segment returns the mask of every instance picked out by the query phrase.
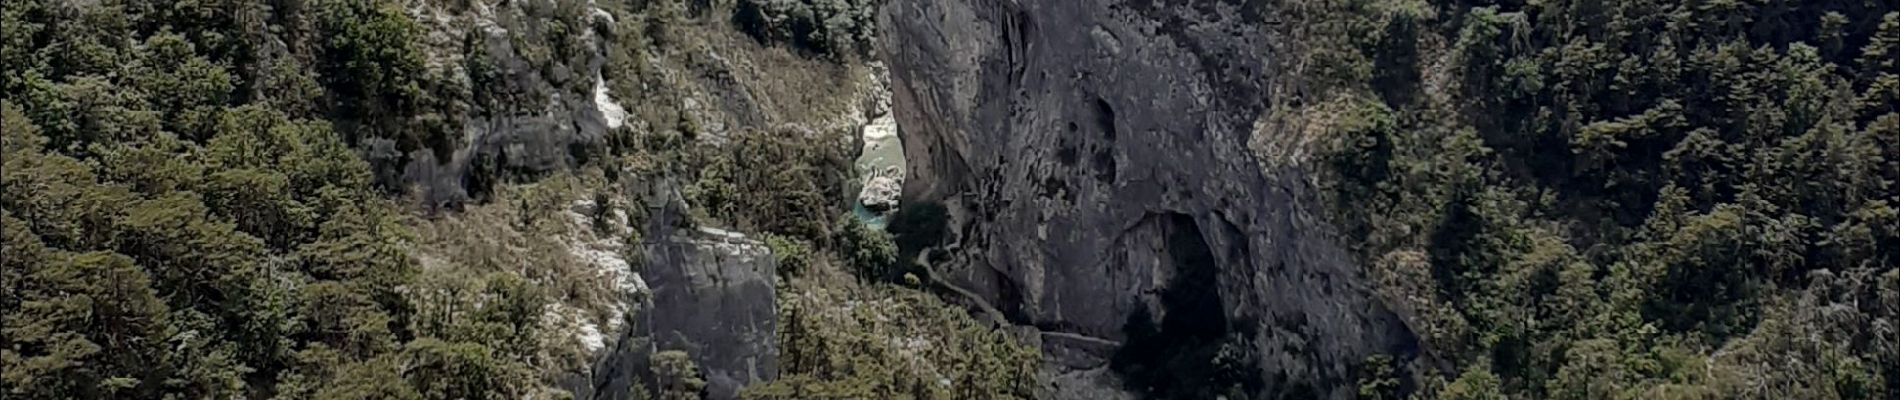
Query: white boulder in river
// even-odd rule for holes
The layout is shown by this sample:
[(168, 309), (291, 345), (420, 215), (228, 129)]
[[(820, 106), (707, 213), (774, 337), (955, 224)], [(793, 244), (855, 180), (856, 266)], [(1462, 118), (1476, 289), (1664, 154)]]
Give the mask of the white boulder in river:
[[(880, 174), (867, 180), (859, 195), (859, 200), (867, 209), (879, 212), (895, 208), (901, 189), (901, 182), (891, 174)], [(886, 171), (895, 171), (895, 167), (891, 167)]]
[(902, 150), (897, 137), (897, 127), (893, 117), (887, 114), (875, 119), (865, 126), (862, 133), (864, 145), (858, 164), (859, 171), (866, 176), (858, 197), (860, 203), (867, 209), (880, 212), (897, 206), (903, 180), (904, 170)]

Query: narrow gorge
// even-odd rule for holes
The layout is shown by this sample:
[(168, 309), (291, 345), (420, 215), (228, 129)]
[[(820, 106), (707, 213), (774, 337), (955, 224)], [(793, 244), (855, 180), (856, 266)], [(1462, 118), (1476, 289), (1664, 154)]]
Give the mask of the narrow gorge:
[(1889, 0), (1501, 0), (8, 0), (0, 4), (0, 399), (536, 400), (1185, 399), (1894, 399), (1900, 388), (1900, 3)]
[[(1240, 2), (1207, 2), (1190, 7), (1113, 1), (1038, 2), (894, 0), (885, 7), (887, 55), (892, 71), (896, 112), (909, 166), (903, 202), (940, 203), (948, 209), (950, 259), (937, 265), (950, 280), (1003, 310), (1009, 321), (1043, 331), (1042, 349), (1060, 370), (1056, 384), (1097, 384), (1107, 369), (1125, 372), (1114, 380), (1139, 380), (1159, 397), (1226, 394), (1183, 387), (1213, 371), (1217, 353), (1248, 365), (1249, 375), (1235, 378), (1251, 395), (1350, 398), (1355, 365), (1372, 354), (1406, 354), (1417, 350), (1410, 333), (1372, 294), (1366, 277), (1325, 221), (1309, 173), (1298, 167), (1270, 167), (1249, 145), (1296, 129), (1264, 123), (1271, 99), (1296, 79), (1273, 51), (1278, 39), (1258, 10)], [(1125, 343), (1120, 348), (1064, 335)]]

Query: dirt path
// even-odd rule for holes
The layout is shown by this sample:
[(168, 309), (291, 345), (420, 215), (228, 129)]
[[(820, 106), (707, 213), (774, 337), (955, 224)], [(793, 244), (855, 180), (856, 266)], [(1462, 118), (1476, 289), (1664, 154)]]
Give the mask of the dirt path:
[[(929, 251), (922, 251), (914, 261), (923, 268), (928, 276), (929, 281), (938, 286), (957, 294), (976, 306), (989, 316), (992, 323), (1006, 327), (1015, 326), (1001, 311), (982, 298), (970, 291), (955, 284), (944, 278), (926, 258)], [(1121, 342), (1103, 338), (1068, 332), (1052, 331), (1035, 330), (1045, 338), (1053, 338), (1069, 340), (1104, 346), (1117, 347), (1121, 346)]]

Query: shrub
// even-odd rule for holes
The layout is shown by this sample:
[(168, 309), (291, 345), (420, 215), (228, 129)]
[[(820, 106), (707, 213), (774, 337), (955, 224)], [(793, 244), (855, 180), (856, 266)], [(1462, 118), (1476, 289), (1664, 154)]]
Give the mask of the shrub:
[(777, 271), (779, 275), (787, 277), (803, 275), (811, 266), (813, 254), (809, 242), (799, 239), (768, 233), (765, 237), (765, 242), (772, 252), (778, 263)]
[(757, 39), (768, 43), (779, 42), (789, 43), (797, 47), (835, 58), (841, 58), (848, 55), (862, 55), (869, 51), (875, 38), (876, 25), (875, 14), (879, 4), (877, 0), (743, 0), (739, 4), (733, 18), (740, 28)]
[(423, 70), (423, 56), (418, 45), (422, 28), (405, 13), (399, 4), (369, 0), (339, 0), (322, 3), (319, 27), (328, 39), (324, 46), (326, 66), (325, 77), (333, 80), (343, 94), (388, 101), (412, 101), (421, 95), (417, 81)]
[(697, 366), (685, 352), (676, 350), (660, 351), (652, 355), (650, 363), (658, 384), (658, 400), (688, 400), (702, 398), (707, 382), (703, 379)]
[(869, 227), (848, 215), (840, 218), (836, 232), (838, 245), (842, 246), (839, 250), (853, 270), (860, 278), (875, 280), (895, 279), (900, 272), (897, 268), (898, 256), (896, 244), (889, 234)]

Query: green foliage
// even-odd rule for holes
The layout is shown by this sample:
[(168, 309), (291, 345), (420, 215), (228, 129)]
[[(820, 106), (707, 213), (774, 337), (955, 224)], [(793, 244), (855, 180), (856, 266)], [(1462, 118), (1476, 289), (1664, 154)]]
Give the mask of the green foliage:
[(897, 247), (890, 234), (870, 227), (848, 214), (838, 218), (837, 238), (836, 242), (846, 264), (851, 267), (851, 271), (861, 278), (876, 281), (886, 281), (898, 279), (903, 271), (900, 267)]
[(1466, 369), (1457, 379), (1449, 384), (1436, 394), (1436, 398), (1446, 400), (1503, 400), (1508, 398), (1501, 393), (1499, 378), (1489, 371), (1478, 367)]
[[(9, 387), (26, 397), (223, 397), (247, 392), (300, 391), (289, 381), (284, 388), (248, 387), (253, 378), (294, 374), (296, 355), (315, 346), (340, 349), (345, 359), (366, 359), (389, 350), (406, 329), (407, 301), (398, 290), (414, 274), (402, 242), (406, 234), (368, 186), (366, 166), (324, 130), (268, 112), (216, 109), (209, 114), (246, 113), (247, 128), (237, 128), (224, 116), (209, 144), (180, 140), (165, 132), (140, 142), (95, 142), (74, 156), (47, 151), (50, 144), (23, 109), (8, 100), (4, 107), (4, 196), (0, 196), (10, 248), (17, 242), (24, 253), (14, 259), (40, 262), (6, 265), (10, 283), (20, 286), (5, 317), (14, 344), (6, 357)], [(61, 315), (93, 315), (86, 326), (69, 325)], [(69, 309), (55, 314), (36, 314), (57, 307)], [(282, 159), (311, 162), (280, 165)], [(36, 384), (54, 378), (63, 384)]]
[(744, 389), (740, 397), (748, 399), (851, 399), (874, 398), (939, 399), (1026, 399), (1034, 396), (1041, 351), (1017, 344), (1004, 332), (975, 322), (965, 311), (921, 292), (885, 287), (862, 298), (848, 298), (842, 292), (818, 291), (781, 296), (779, 332), (781, 347), (779, 379)]
[[(1307, 79), (1340, 89), (1308, 107), (1328, 132), (1325, 161), (1334, 213), (1386, 298), (1434, 355), (1465, 371), (1449, 386), (1415, 394), (1445, 398), (1879, 398), (1900, 379), (1900, 370), (1843, 354), (1891, 354), (1892, 348), (1853, 338), (1900, 318), (1893, 310), (1860, 305), (1875, 298), (1879, 279), (1900, 264), (1900, 239), (1890, 227), (1900, 156), (1893, 79), (1900, 14), (1893, 4), (1844, 1), (1694, 5), (1628, 1), (1472, 5), (1439, 1), (1423, 6), (1341, 0), (1297, 7), (1289, 12), (1305, 47), (1295, 56), (1328, 64)], [(1832, 324), (1798, 316), (1817, 308), (1835, 310)], [(1786, 368), (1750, 369), (1737, 359), (1769, 359)], [(1795, 345), (1799, 337), (1840, 338)]]
[[(313, 33), (318, 37), (312, 71), (324, 89), (320, 110), (325, 112), (349, 144), (368, 147), (393, 145), (400, 159), (388, 160), (389, 156), (372, 157), (378, 162), (402, 165), (414, 151), (428, 149), (444, 160), (452, 153), (454, 142), (464, 129), (459, 122), (468, 109), (471, 89), (462, 81), (448, 77), (429, 65), (425, 51), (432, 40), (422, 24), (412, 18), (402, 3), (389, 0), (325, 0), (314, 2)], [(294, 71), (278, 85), (290, 85), (292, 99), (313, 95), (307, 86), (311, 80)], [(395, 186), (390, 166), (379, 166), (383, 186)], [(523, 51), (548, 47), (539, 42), (520, 46)]]
[(1362, 399), (1373, 400), (1400, 399), (1401, 383), (1391, 356), (1382, 354), (1369, 357), (1363, 362), (1357, 387), (1358, 396)]
[(223, 67), (198, 54), (193, 44), (180, 35), (164, 32), (148, 37), (140, 49), (142, 58), (150, 62), (144, 70), (135, 70), (131, 84), (148, 93), (163, 94), (151, 98), (154, 111), (171, 116), (166, 127), (169, 131), (200, 138), (214, 120), (219, 107), (226, 104), (235, 87), (235, 78)]
[(740, 0), (733, 18), (742, 30), (759, 40), (767, 42), (784, 42), (820, 54), (832, 57), (864, 56), (873, 49), (877, 31), (876, 14), (881, 1), (877, 0)]
[(373, 360), (342, 366), (334, 385), (324, 387), (315, 393), (311, 398), (319, 400), (368, 399), (395, 400), (419, 400), (424, 398), (416, 389), (404, 382), (399, 374), (400, 367), (392, 357), (380, 357)]
[(326, 38), (323, 49), (322, 76), (326, 78), (344, 112), (362, 118), (374, 118), (386, 115), (401, 115), (420, 106), (424, 68), (419, 38), (423, 33), (421, 27), (406, 14), (399, 3), (377, 0), (326, 0), (315, 4), (318, 30)]
[(125, 256), (108, 253), (62, 254), (45, 248), (21, 228), (20, 222), (6, 215), (6, 245), (11, 248), (7, 268), (15, 275), (29, 266), (36, 267), (22, 276), (10, 276), (9, 290), (18, 297), (17, 310), (8, 315), (4, 331), (13, 347), (0, 356), (9, 363), (5, 376), (9, 385), (26, 397), (53, 398), (71, 395), (109, 397), (154, 393), (165, 377), (147, 369), (146, 361), (168, 358), (167, 331), (162, 319), (169, 311), (151, 288), (150, 279)]
[(783, 277), (791, 277), (804, 275), (813, 268), (815, 255), (809, 242), (800, 239), (768, 234), (765, 238), (765, 242), (778, 262), (778, 273)]
[(657, 352), (651, 356), (650, 364), (658, 383), (658, 394), (655, 400), (696, 400), (704, 397), (704, 390), (707, 384), (701, 375), (697, 366), (684, 351), (675, 350)]
[(515, 359), (524, 360), (532, 356), (540, 337), (535, 333), (547, 301), (535, 286), (517, 275), (509, 274), (493, 274), (487, 279), (479, 297), (485, 299), (471, 316), (474, 332), (469, 333), (468, 340), (494, 347), (498, 353)]
[[(266, 11), (261, 3), (9, 3), (2, 14), (6, 90), (0, 108), (0, 226), (6, 233), (4, 328), (0, 357), (7, 398), (421, 398), (447, 389), (415, 383), (460, 383), (418, 378), (415, 358), (452, 369), (456, 378), (526, 385), (523, 357), (522, 321), (539, 317), (538, 299), (495, 302), (484, 318), (503, 328), (488, 347), (416, 345), (415, 308), (407, 291), (418, 273), (403, 215), (372, 186), (370, 168), (332, 127), (384, 135), (421, 108), (421, 30), (398, 4), (372, 1), (326, 1)], [(472, 369), (483, 352), (504, 354), (496, 368)], [(290, 53), (258, 51), (265, 42), (286, 44)], [(477, 386), (470, 398), (508, 393)], [(518, 292), (494, 284), (496, 296)]]
[(832, 234), (832, 226), (814, 215), (834, 215), (842, 210), (844, 186), (849, 165), (844, 148), (838, 139), (844, 132), (822, 134), (790, 129), (764, 131), (747, 129), (740, 132), (729, 142), (710, 149), (699, 161), (704, 163), (692, 185), (685, 190), (688, 199), (705, 218), (746, 231), (765, 232), (808, 239), (824, 246)]
[(484, 344), (469, 342), (448, 342), (432, 338), (422, 338), (408, 344), (403, 355), (404, 365), (409, 366), (404, 376), (423, 398), (438, 399), (520, 399), (530, 383), (530, 373), (521, 365), (506, 360)]
[[(574, 311), (601, 322), (618, 289), (553, 233), (574, 234), (566, 214), (579, 184), (558, 179), (517, 192), (488, 192), (506, 179), (499, 159), (476, 159), (471, 190), (504, 204), (492, 213), (471, 212), (469, 224), (413, 218), (389, 198), (400, 169), (421, 149), (434, 148), (440, 161), (460, 137), (471, 106), (500, 113), (525, 112), (514, 104), (543, 104), (554, 94), (585, 93), (594, 80), (569, 75), (606, 51), (604, 72), (619, 99), (639, 114), (611, 135), (618, 156), (641, 183), (664, 177), (706, 182), (707, 195), (693, 202), (737, 229), (780, 233), (785, 265), (808, 271), (831, 256), (831, 216), (842, 210), (848, 132), (748, 131), (725, 138), (663, 90), (643, 102), (633, 88), (678, 88), (677, 75), (654, 72), (702, 33), (689, 15), (705, 5), (673, 0), (651, 10), (606, 1), (598, 5), (616, 18), (599, 18), (584, 1), (510, 3), (482, 16), (505, 30), (500, 47), (460, 9), (471, 5), (370, 0), (159, 2), (67, 2), (24, 0), (0, 6), (0, 230), (5, 233), (0, 262), (0, 398), (541, 398), (552, 377), (581, 368), (544, 315)], [(592, 213), (593, 234), (623, 245), (618, 211), (645, 212), (601, 195)], [(867, 36), (871, 9), (859, 8), (827, 29)], [(698, 174), (714, 155), (728, 160), (726, 173)], [(538, 72), (547, 84), (518, 78)], [(497, 64), (517, 57), (530, 65)]]

